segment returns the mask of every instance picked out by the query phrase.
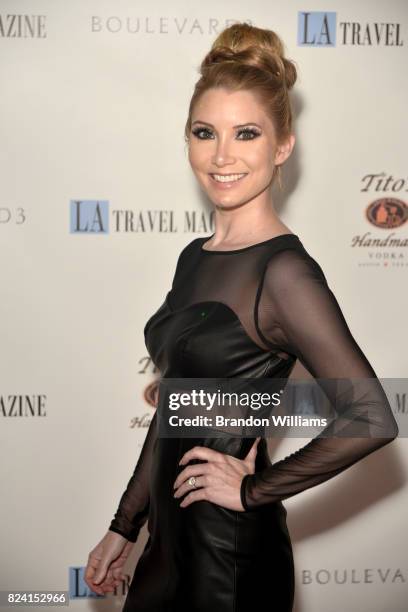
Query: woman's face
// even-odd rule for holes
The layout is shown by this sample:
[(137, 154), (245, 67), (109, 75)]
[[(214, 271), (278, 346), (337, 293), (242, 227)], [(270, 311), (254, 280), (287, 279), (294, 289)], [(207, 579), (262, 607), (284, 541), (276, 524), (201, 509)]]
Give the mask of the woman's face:
[(250, 91), (231, 92), (225, 89), (213, 88), (205, 92), (200, 98), (193, 109), (191, 131), (189, 137), (189, 160), (194, 173), (210, 199), (214, 204), (225, 207), (237, 206), (254, 199), (270, 187), (275, 165), (283, 163), (289, 157), (295, 141), (293, 134), (283, 147), (278, 147), (273, 124), (265, 113), (255, 97)]

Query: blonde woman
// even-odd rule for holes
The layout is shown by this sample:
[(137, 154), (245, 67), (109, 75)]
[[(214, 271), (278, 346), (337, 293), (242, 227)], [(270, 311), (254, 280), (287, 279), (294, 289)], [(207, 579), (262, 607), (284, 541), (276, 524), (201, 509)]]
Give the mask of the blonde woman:
[[(270, 190), (295, 143), (289, 94), (297, 75), (294, 63), (285, 57), (283, 45), (276, 33), (240, 22), (222, 31), (201, 64), (201, 76), (192, 95), (185, 132), (191, 167), (201, 187), (215, 207), (215, 232), (209, 237), (193, 239), (180, 253), (170, 291), (144, 328), (146, 345), (163, 378), (288, 378), (298, 358), (316, 379), (355, 379), (375, 381), (361, 393), (348, 393), (345, 407), (357, 423), (374, 429), (375, 436), (317, 437), (286, 458), (271, 465), (265, 438), (202, 440), (163, 438), (157, 435), (155, 414), (139, 459), (108, 532), (89, 555), (85, 581), (97, 594), (111, 591), (124, 578), (123, 566), (143, 524), (148, 520), (149, 539), (138, 563), (123, 607), (124, 612), (189, 611), (246, 612), (250, 609), (291, 612), (294, 598), (294, 561), (283, 500), (329, 479), (395, 438), (399, 432), (384, 392), (372, 368), (353, 337), (319, 264), (311, 257), (298, 236), (277, 216)], [(336, 406), (345, 399), (336, 394), (336, 385), (327, 384), (326, 391)]]

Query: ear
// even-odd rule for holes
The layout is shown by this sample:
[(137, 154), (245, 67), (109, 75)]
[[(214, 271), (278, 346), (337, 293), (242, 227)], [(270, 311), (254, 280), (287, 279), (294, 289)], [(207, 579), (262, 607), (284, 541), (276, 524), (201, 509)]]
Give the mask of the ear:
[(278, 145), (275, 155), (274, 164), (279, 165), (283, 164), (288, 158), (292, 152), (294, 147), (296, 138), (292, 132), (284, 142)]

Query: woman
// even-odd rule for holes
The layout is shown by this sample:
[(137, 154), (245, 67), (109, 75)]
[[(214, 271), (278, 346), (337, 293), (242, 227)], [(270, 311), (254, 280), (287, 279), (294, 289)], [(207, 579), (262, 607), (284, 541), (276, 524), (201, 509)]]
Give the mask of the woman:
[(124, 612), (191, 611), (238, 612), (265, 601), (276, 612), (290, 612), (294, 597), (294, 565), (283, 500), (332, 477), (398, 436), (398, 429), (379, 381), (348, 327), (318, 263), (309, 255), (298, 236), (278, 218), (271, 199), (271, 186), (294, 146), (289, 91), (296, 81), (296, 66), (284, 56), (283, 44), (274, 32), (240, 23), (227, 28), (219, 35), (201, 66), (202, 75), (193, 93), (185, 132), (191, 166), (199, 183), (215, 207), (215, 233), (209, 238), (195, 238), (180, 253), (171, 289), (160, 308), (149, 318), (144, 329), (146, 345), (163, 378), (287, 378), (298, 358), (316, 379), (355, 379), (376, 381), (350, 393), (339, 394), (337, 384), (324, 385), (330, 400), (353, 420), (353, 434), (370, 425), (376, 437), (329, 437), (330, 428), (295, 453), (272, 465), (264, 438), (172, 439), (157, 437), (154, 416), (136, 467), (106, 535), (89, 555), (85, 581), (97, 593), (109, 592), (124, 578), (123, 566), (143, 524), (148, 519), (149, 540), (137, 565), (124, 607)]

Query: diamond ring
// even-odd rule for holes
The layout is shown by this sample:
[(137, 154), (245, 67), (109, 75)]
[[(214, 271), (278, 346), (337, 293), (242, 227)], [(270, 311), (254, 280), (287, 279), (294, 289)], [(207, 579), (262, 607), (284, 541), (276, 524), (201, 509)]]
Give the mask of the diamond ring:
[(196, 478), (193, 476), (188, 479), (188, 483), (193, 487), (196, 488)]

